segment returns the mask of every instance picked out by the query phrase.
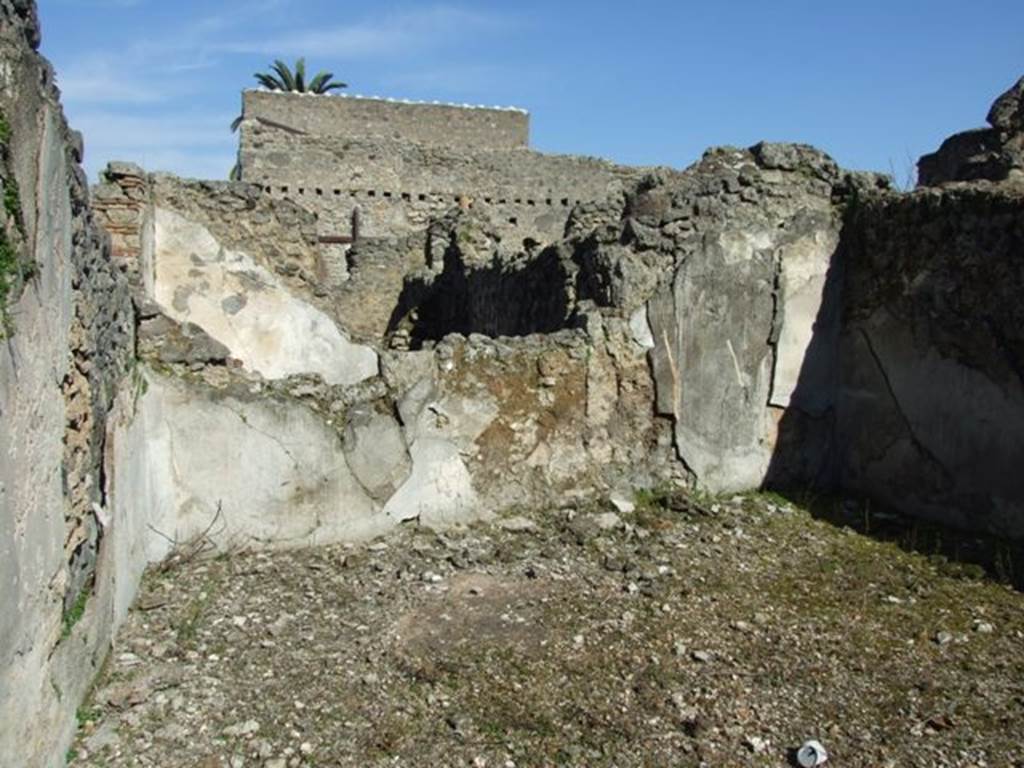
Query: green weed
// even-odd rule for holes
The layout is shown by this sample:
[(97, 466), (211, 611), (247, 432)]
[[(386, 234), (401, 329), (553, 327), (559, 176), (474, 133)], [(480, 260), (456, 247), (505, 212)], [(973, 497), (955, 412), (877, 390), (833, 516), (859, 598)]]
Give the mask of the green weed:
[(3, 198), (4, 208), (9, 218), (14, 221), (19, 230), (24, 234), (24, 229), (19, 189), (15, 180), (12, 178), (4, 180), (3, 185)]
[[(5, 231), (0, 228), (0, 339), (8, 338), (14, 331), (14, 324), (10, 312), (10, 305), (16, 298), (22, 286), (36, 274), (35, 265), (22, 257), (16, 244), (12, 242)], [(3, 204), (7, 217), (14, 225), (18, 232), (24, 235), (24, 224), (21, 201), (17, 181), (6, 171), (7, 178), (0, 179), (3, 189)], [(0, 156), (6, 162), (11, 134), (11, 127), (5, 116), (0, 112)]]
[(63, 624), (61, 638), (63, 640), (68, 638), (76, 624), (80, 621), (84, 614), (90, 593), (88, 589), (83, 589), (76, 599), (72, 607), (63, 615)]
[(18, 257), (14, 248), (2, 231), (0, 231), (0, 338), (6, 338), (13, 331), (13, 323), (9, 313), (8, 304), (10, 299), (17, 287), (20, 277), (20, 266)]

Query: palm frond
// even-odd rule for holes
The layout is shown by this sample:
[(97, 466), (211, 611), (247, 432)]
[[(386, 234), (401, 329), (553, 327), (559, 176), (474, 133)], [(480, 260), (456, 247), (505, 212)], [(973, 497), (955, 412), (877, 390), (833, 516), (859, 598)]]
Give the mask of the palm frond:
[(241, 114), (235, 118), (230, 125), (231, 132), (236, 132), (239, 128), (244, 119), (244, 114)]
[(261, 85), (270, 90), (275, 91), (282, 91), (286, 89), (281, 81), (271, 75), (262, 73), (257, 73), (253, 75)]
[(264, 87), (272, 91), (301, 92), (324, 94), (334, 90), (346, 88), (346, 83), (332, 81), (333, 73), (326, 71), (320, 71), (307, 82), (307, 75), (305, 59), (300, 57), (295, 64), (294, 72), (280, 59), (274, 61), (271, 67), (271, 72), (254, 74), (255, 79)]
[(315, 78), (310, 83), (308, 87), (308, 92), (319, 94), (325, 94), (332, 90), (346, 88), (347, 84), (345, 83), (333, 81), (333, 73), (324, 71), (317, 74)]
[(275, 60), (272, 68), (279, 75), (282, 86), (282, 90), (291, 91), (296, 91), (295, 80), (291, 71), (287, 65), (282, 60)]
[(321, 71), (314, 76), (310, 81), (308, 85), (308, 91), (311, 93), (322, 93), (321, 89), (328, 83), (333, 76), (333, 74), (325, 71)]

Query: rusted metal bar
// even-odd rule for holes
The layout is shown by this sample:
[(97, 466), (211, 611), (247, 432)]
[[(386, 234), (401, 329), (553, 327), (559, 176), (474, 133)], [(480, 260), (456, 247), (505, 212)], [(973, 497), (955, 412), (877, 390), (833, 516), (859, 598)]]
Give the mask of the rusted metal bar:
[(279, 122), (262, 117), (256, 116), (254, 119), (262, 124), (282, 130), (295, 135), (308, 135), (307, 131), (295, 128)]

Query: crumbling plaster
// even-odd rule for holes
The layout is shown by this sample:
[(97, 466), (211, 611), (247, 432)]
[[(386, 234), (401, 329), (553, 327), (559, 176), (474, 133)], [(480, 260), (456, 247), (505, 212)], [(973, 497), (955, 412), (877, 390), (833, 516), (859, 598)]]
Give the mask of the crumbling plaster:
[[(936, 187), (899, 195), (875, 174), (847, 173), (816, 149), (788, 143), (713, 149), (687, 171), (626, 169), (596, 160), (539, 155), (521, 147), (525, 116), (468, 112), (465, 146), (449, 147), (452, 133), (407, 141), (379, 132), (379, 114), (413, 115), (402, 104), (371, 105), (362, 135), (346, 139), (250, 113), (243, 123), (240, 160), (250, 184), (188, 182), (113, 163), (90, 204), (81, 168), (82, 142), (64, 123), (49, 65), (33, 51), (40, 39), (32, 3), (2, 1), (0, 105), (12, 129), (0, 169), (22, 198), (22, 221), (2, 220), (37, 271), (11, 302), (16, 329), (0, 351), (0, 608), (0, 755), (24, 755), (19, 766), (61, 766), (75, 711), (129, 608), (144, 568), (176, 551), (293, 547), (372, 538), (400, 524), (461, 525), (520, 504), (552, 509), (620, 489), (668, 483), (720, 492), (786, 484), (865, 495), (909, 513), (1005, 536), (1024, 536), (1024, 492), (1017, 467), (1024, 422), (1020, 302), (1024, 200), (1019, 185), (1021, 84), (996, 101), (985, 143), (954, 141), (925, 164)], [(370, 218), (353, 248), (321, 239), (349, 225), (354, 205)]]

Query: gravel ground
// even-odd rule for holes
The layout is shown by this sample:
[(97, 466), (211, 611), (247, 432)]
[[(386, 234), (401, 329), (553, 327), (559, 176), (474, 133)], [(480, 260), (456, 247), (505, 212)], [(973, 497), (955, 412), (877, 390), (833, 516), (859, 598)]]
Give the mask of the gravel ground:
[(597, 505), (520, 514), (471, 528), (439, 534), (411, 527), (374, 544), (183, 562), (151, 571), (91, 701), (81, 711), (73, 767), (293, 768), (311, 766), (776, 766), (791, 764), (794, 749), (811, 737), (823, 742), (834, 766), (1024, 766), (1024, 595), (965, 568), (935, 566), (929, 559), (818, 520), (775, 496), (747, 496), (701, 505), (684, 496), (646, 496), (631, 513)]

